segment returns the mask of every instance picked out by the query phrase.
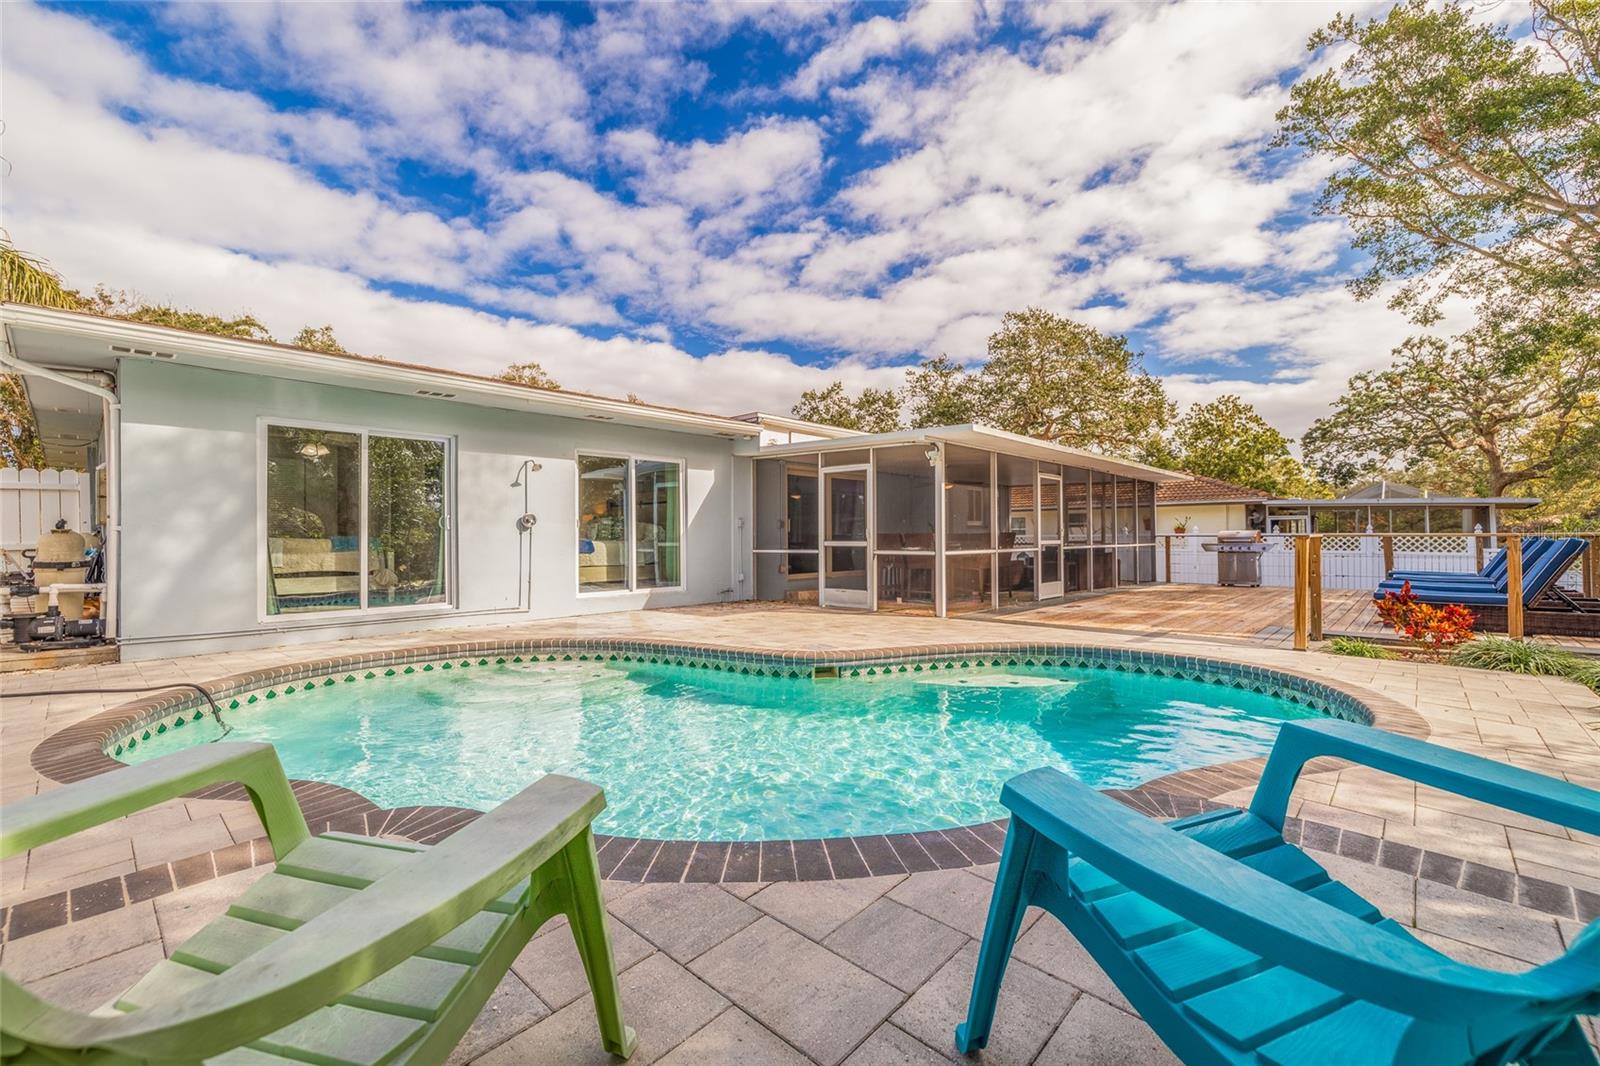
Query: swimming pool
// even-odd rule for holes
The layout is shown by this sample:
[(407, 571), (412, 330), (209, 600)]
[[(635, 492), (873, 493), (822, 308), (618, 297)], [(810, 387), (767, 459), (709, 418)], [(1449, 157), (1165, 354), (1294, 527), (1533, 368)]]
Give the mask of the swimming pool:
[[(590, 660), (426, 664), (320, 679), (239, 696), (222, 712), (234, 738), (275, 744), (289, 775), (350, 787), (383, 807), (433, 803), (487, 810), (549, 771), (600, 783), (609, 801), (596, 826), (607, 833), (667, 839), (764, 840), (907, 832), (972, 824), (1003, 816), (998, 794), (1005, 779), (1035, 766), (1055, 765), (1100, 788), (1130, 787), (1168, 772), (1263, 754), (1283, 722), (1320, 713), (1280, 695), (1190, 679), (1083, 666), (939, 664), (888, 667), (832, 680), (763, 676), (615, 657)], [(116, 742), (115, 758), (132, 763), (216, 739), (221, 730), (210, 718), (186, 718), (184, 727), (153, 725)]]

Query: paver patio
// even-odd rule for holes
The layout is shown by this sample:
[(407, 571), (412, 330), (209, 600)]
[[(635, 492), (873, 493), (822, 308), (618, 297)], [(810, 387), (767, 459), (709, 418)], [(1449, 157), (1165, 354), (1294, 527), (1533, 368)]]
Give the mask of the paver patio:
[[(955, 1058), (950, 1033), (962, 1014), (994, 867), (980, 866), (847, 881), (703, 884), (605, 884), (625, 1006), (641, 1038), (636, 1063), (936, 1063)], [(1338, 877), (1442, 950), (1472, 963), (1518, 969), (1555, 956), (1600, 907), (1600, 841), (1356, 768), (1303, 779), (1293, 808), (1307, 828), (1303, 844)], [(221, 910), (264, 870), (250, 844), (261, 832), (242, 802), (190, 800), (173, 803), (0, 864), (6, 937), (0, 955), (5, 971), (62, 1003), (88, 1008), (104, 1002)], [(98, 666), (8, 677), (0, 689), (0, 800), (56, 786), (33, 770), (28, 753), (46, 736), (131, 696), (4, 696), (8, 692), (195, 681), (332, 654), (352, 654), (462, 636), (636, 637), (794, 650), (829, 650), (968, 641), (977, 644), (1038, 639), (1035, 627), (992, 621), (891, 618), (815, 610), (728, 607), (649, 612), (485, 630), (374, 637), (325, 645)], [(1600, 699), (1572, 682), (1293, 652), (1169, 636), (1063, 630), (1059, 639), (1213, 656), (1292, 670), (1370, 689), (1415, 710), (1427, 721), (1433, 741), (1600, 787)], [(1125, 1000), (1058, 924), (1034, 914), (1019, 940), (991, 1045), (980, 1061), (1055, 1064), (1171, 1061)], [(603, 1062), (577, 958), (565, 930), (552, 925), (530, 944), (459, 1049), (455, 1062)], [(61, 894), (72, 921), (33, 933), (19, 925), (17, 904)], [(1539, 894), (1558, 890), (1571, 913), (1563, 918)]]

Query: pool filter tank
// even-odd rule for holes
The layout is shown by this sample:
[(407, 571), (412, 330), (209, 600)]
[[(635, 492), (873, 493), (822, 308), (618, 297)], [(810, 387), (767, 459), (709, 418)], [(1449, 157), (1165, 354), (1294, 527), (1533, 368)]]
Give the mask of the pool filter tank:
[[(57, 522), (55, 527), (39, 539), (33, 565), (36, 585), (45, 596), (49, 587), (56, 584), (83, 584), (90, 564), (87, 555), (88, 542), (84, 535), (68, 528), (64, 519)], [(85, 592), (62, 592), (57, 595), (61, 617), (70, 621), (82, 619)]]

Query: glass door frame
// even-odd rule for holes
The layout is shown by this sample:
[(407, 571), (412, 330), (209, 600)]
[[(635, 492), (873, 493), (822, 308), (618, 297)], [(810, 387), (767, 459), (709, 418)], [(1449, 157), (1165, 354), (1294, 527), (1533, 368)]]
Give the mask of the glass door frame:
[[(819, 602), (821, 606), (871, 610), (876, 604), (876, 581), (873, 546), (874, 542), (874, 489), (871, 462), (826, 467), (827, 453), (822, 453), (819, 463)], [(861, 541), (832, 539), (829, 534), (832, 502), (830, 480), (836, 475), (858, 475), (863, 486), (864, 516), (864, 537)], [(828, 580), (831, 550), (835, 548), (859, 549), (863, 555), (867, 584), (865, 589), (830, 588)]]
[[(1064, 594), (1064, 559), (1062, 555), (1066, 515), (1062, 474), (1047, 473), (1041, 470), (1037, 476), (1036, 491), (1038, 508), (1039, 554), (1037, 596), (1040, 601), (1061, 598)], [(1057, 490), (1056, 523), (1054, 536), (1049, 536), (1043, 524), (1045, 481), (1054, 481)], [(1054, 582), (1046, 582), (1043, 578), (1045, 567), (1044, 561), (1046, 553), (1052, 551), (1056, 552), (1057, 562), (1055, 570), (1057, 577)]]

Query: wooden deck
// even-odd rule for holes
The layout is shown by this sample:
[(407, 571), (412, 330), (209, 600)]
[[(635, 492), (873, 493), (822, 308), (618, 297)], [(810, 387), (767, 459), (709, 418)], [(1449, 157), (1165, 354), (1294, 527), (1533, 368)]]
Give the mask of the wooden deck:
[[(1235, 643), (1244, 642), (1286, 647), (1292, 643), (1293, 590), (1280, 587), (1243, 588), (1193, 584), (1159, 584), (1077, 595), (1062, 602), (966, 617), (1002, 618), (1010, 622), (1160, 635), (1167, 634), (1204, 635)], [(1323, 593), (1324, 636), (1348, 635), (1383, 642), (1394, 640), (1394, 633), (1380, 623), (1372, 606), (1371, 594), (1363, 590), (1329, 589)], [(1580, 637), (1540, 637), (1545, 640), (1584, 654), (1600, 655), (1600, 639)]]

